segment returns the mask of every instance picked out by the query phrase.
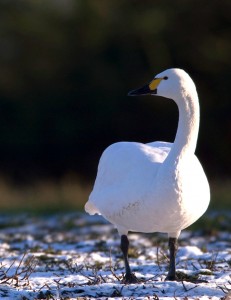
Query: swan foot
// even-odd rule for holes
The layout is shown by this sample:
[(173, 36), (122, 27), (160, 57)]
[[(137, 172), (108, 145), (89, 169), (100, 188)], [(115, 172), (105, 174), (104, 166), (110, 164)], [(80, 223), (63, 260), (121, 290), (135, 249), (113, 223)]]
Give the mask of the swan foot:
[(121, 283), (126, 284), (139, 283), (140, 281), (135, 275), (134, 273), (129, 273), (131, 274), (126, 274), (124, 275), (122, 280)]
[(178, 279), (176, 275), (167, 275), (165, 279), (165, 281), (178, 281)]

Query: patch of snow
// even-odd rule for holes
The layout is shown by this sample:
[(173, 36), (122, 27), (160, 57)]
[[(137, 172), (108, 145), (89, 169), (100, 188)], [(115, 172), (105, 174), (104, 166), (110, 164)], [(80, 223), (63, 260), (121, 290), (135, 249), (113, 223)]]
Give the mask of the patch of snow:
[(229, 232), (216, 232), (216, 237), (199, 233), (184, 230), (179, 241), (179, 249), (177, 255), (177, 270), (183, 277), (182, 281), (175, 282), (165, 281), (168, 269), (168, 258), (167, 239), (164, 235), (131, 233), (129, 237), (131, 250), (130, 260), (131, 268), (142, 281), (138, 284), (125, 285), (121, 283), (122, 276), (124, 269), (120, 246), (120, 240), (114, 228), (99, 216), (94, 217), (78, 213), (72, 213), (38, 217), (32, 217), (24, 215), (18, 215), (14, 217), (5, 215), (0, 217), (0, 299), (10, 300), (14, 299), (18, 300), (51, 299), (107, 299), (178, 300), (221, 300), (231, 289), (231, 248)]
[(194, 246), (187, 246), (179, 248), (177, 255), (178, 256), (180, 260), (185, 259), (192, 259), (192, 258), (196, 259), (200, 257), (200, 256), (204, 254), (202, 252), (198, 247)]

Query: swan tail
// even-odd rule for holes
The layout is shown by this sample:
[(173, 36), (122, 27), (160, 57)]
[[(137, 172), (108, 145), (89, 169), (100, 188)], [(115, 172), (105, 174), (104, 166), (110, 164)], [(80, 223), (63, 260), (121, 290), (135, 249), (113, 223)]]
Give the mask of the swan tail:
[(84, 206), (86, 212), (91, 215), (98, 214), (100, 215), (100, 213), (93, 203), (89, 201), (85, 204), (85, 208)]

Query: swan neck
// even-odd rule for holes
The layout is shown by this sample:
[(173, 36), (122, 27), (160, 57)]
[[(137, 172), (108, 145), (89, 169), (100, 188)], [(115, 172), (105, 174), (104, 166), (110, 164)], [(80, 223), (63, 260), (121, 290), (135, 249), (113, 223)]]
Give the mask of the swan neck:
[(188, 154), (194, 154), (196, 147), (198, 135), (199, 127), (199, 120), (200, 116), (199, 109), (199, 104), (197, 94), (193, 97), (189, 95), (182, 97), (184, 99), (180, 99), (178, 106), (179, 114), (178, 127), (173, 147), (170, 153), (172, 158), (176, 160), (177, 159), (187, 155)]

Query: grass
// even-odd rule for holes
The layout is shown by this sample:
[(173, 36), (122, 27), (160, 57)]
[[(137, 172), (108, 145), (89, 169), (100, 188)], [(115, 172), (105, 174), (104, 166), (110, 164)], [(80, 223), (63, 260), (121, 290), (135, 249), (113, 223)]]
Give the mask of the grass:
[(227, 178), (223, 180), (215, 180), (210, 183), (211, 193), (211, 200), (210, 207), (211, 209), (222, 210), (230, 210), (231, 192), (231, 178)]
[(87, 200), (93, 184), (86, 183), (80, 180), (79, 178), (71, 176), (72, 177), (65, 177), (59, 181), (49, 180), (51, 179), (37, 181), (30, 184), (16, 185), (0, 177), (0, 212), (19, 212), (42, 213), (49, 213), (62, 211), (83, 210), (84, 205)]
[[(73, 176), (67, 176), (58, 181), (47, 179), (37, 181), (30, 184), (20, 185), (16, 185), (2, 177), (0, 180), (0, 212), (19, 212), (42, 213), (49, 213), (63, 211), (72, 211), (74, 210), (79, 211), (83, 210), (84, 205), (86, 202), (93, 186), (93, 182), (84, 182), (76, 176), (72, 175)], [(211, 202), (209, 208), (211, 210), (230, 210), (231, 180), (231, 178), (221, 181), (216, 180), (210, 183), (211, 189)]]

